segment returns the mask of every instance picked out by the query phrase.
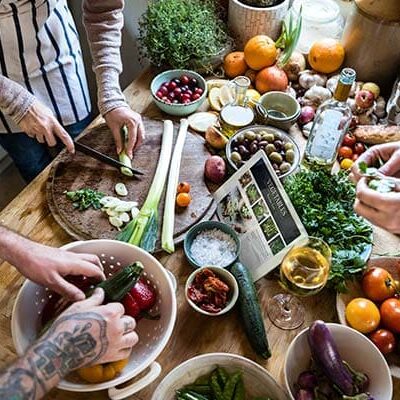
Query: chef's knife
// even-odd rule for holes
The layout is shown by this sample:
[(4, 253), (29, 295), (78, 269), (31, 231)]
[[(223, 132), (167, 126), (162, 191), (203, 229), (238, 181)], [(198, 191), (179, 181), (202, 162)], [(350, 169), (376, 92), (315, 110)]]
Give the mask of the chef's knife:
[(76, 141), (74, 141), (74, 143), (76, 150), (81, 152), (91, 157), (114, 167), (119, 168), (123, 167), (128, 169), (131, 170), (134, 175), (145, 175), (142, 171), (132, 168), (106, 155), (83, 144)]

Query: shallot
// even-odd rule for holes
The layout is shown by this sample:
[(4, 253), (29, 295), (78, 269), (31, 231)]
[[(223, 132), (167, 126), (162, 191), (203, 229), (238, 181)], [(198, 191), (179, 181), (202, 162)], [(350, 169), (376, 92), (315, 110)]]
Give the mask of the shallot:
[(314, 119), (315, 113), (314, 108), (310, 106), (306, 106), (302, 107), (300, 115), (298, 119), (298, 123), (302, 125), (304, 125), (310, 122)]

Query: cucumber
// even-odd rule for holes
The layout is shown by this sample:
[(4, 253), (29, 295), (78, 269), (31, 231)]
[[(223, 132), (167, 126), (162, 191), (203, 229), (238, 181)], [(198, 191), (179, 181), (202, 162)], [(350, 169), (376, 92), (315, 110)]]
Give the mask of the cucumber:
[(238, 283), (239, 289), (239, 301), (240, 313), (243, 321), (243, 325), (247, 336), (252, 347), (256, 353), (266, 359), (268, 359), (271, 355), (260, 307), (258, 300), (256, 291), (250, 271), (244, 265), (237, 261), (231, 268), (232, 273), (235, 277)]

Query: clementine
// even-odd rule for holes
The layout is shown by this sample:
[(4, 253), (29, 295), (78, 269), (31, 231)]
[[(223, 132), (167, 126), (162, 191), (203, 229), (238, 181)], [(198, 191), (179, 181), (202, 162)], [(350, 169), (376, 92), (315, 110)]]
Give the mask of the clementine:
[(328, 74), (333, 72), (339, 69), (342, 64), (344, 60), (345, 55), (345, 51), (343, 47), (337, 40), (328, 38), (317, 41), (313, 44), (309, 52), (308, 57), (308, 61), (312, 68), (316, 71), (322, 73)]
[(244, 56), (244, 52), (239, 51), (235, 51), (228, 54), (224, 59), (223, 66), (226, 76), (230, 78), (234, 78), (244, 74), (248, 68)]
[(258, 72), (256, 79), (256, 83), (255, 81), (257, 91), (262, 94), (266, 92), (273, 91), (273, 90), (280, 91), (286, 91), (288, 84), (288, 78), (285, 72), (280, 68), (275, 65), (267, 67)]
[(275, 42), (269, 37), (265, 35), (257, 35), (250, 39), (246, 44), (244, 50), (244, 54), (245, 60), (249, 67), (257, 71), (274, 64), (276, 60), (277, 56), (277, 50), (275, 46)]

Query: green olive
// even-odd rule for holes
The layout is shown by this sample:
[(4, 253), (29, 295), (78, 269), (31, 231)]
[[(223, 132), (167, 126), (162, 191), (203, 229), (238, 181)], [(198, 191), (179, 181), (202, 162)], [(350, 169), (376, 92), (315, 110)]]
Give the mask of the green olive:
[(294, 150), (290, 149), (287, 149), (285, 155), (286, 161), (290, 162), (288, 163), (293, 163), (293, 162), (295, 158), (295, 154)]
[(256, 140), (259, 142), (263, 139), (262, 138), (261, 134), (257, 133), (259, 134), (256, 134), (255, 139)]
[(245, 139), (244, 134), (240, 134), (236, 136), (236, 140), (238, 143), (242, 143), (244, 140)]
[(271, 152), (273, 153), (269, 154), (269, 159), (272, 160), (270, 161), (279, 165), (281, 164), (283, 160), (282, 156), (278, 153), (276, 152)]
[(240, 154), (238, 154), (240, 153), (235, 151), (231, 153), (231, 158), (230, 156), (231, 160), (235, 163), (238, 163), (242, 161), (242, 158)]
[(287, 150), (292, 150), (294, 147), (292, 143), (291, 142), (287, 142), (286, 144), (285, 142), (284, 149)]
[(269, 144), (264, 147), (266, 148), (264, 148), (267, 155), (270, 155), (271, 153), (276, 152), (276, 149), (274, 145), (270, 143)]
[(254, 131), (248, 131), (244, 133), (245, 139), (246, 137), (249, 141), (253, 141), (256, 137), (256, 135)]
[(283, 174), (289, 171), (291, 167), (291, 164), (287, 162), (282, 162), (282, 163), (279, 168), (282, 174), (283, 172)]
[(270, 143), (274, 142), (274, 135), (271, 133), (265, 132), (264, 136), (263, 134), (263, 139), (269, 142)]

